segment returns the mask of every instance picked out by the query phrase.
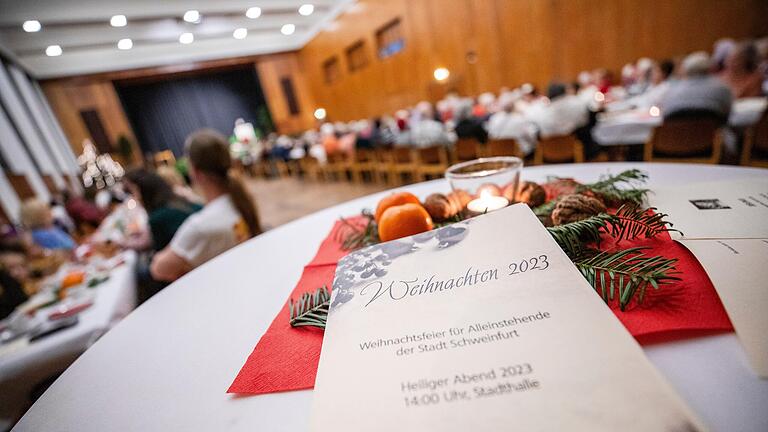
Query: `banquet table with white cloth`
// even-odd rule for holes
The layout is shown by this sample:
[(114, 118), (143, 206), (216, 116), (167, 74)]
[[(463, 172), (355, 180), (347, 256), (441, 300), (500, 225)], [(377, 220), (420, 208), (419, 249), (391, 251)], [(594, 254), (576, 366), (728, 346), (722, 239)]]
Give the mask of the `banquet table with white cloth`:
[[(270, 231), (227, 252), (196, 269), (150, 299), (99, 340), (66, 371), (31, 408), (13, 430), (122, 431), (300, 431), (307, 430), (313, 391), (297, 391), (255, 396), (235, 396), (225, 392), (258, 341), (280, 309), (325, 236), (339, 217), (354, 215), (364, 208), (372, 208), (387, 191), (328, 208)], [(653, 363), (713, 431), (768, 431), (768, 380), (760, 380), (750, 368), (744, 352), (734, 333), (729, 333), (647, 345), (643, 349)], [(573, 177), (582, 181), (595, 181), (601, 173), (617, 173), (628, 168), (641, 168), (649, 174), (649, 188), (696, 182), (768, 176), (767, 170), (721, 166), (700, 166), (672, 164), (608, 163), (604, 164), (549, 165), (523, 169), (523, 179), (542, 182), (552, 175)], [(422, 198), (433, 192), (449, 192), (447, 180), (437, 180), (403, 187)]]
[(23, 338), (0, 346), (0, 426), (21, 414), (29, 398), (33, 388), (51, 376), (58, 374), (84, 352), (116, 323), (126, 316), (136, 307), (136, 289), (135, 272), (136, 252), (126, 251), (121, 254), (125, 263), (111, 270), (109, 279), (96, 287), (93, 305), (79, 313), (77, 324), (31, 342)]
[[(592, 131), (592, 137), (599, 144), (605, 146), (643, 144), (649, 139), (653, 129), (661, 125), (663, 121), (662, 116), (652, 116), (648, 109), (633, 110), (611, 113), (601, 116)], [(758, 122), (768, 103), (768, 98), (762, 97), (744, 98), (734, 101), (728, 122), (729, 126), (736, 128), (748, 127)]]

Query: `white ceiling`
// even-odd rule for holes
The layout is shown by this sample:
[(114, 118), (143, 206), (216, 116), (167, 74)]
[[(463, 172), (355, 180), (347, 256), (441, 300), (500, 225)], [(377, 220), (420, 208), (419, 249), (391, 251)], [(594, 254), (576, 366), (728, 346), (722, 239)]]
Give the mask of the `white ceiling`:
[[(48, 78), (233, 57), (295, 50), (302, 47), (338, 15), (354, 4), (353, 0), (77, 0), (0, 0), (0, 50), (17, 61), (37, 78)], [(203, 17), (199, 24), (186, 23), (182, 18), (185, 11), (197, 9)], [(21, 27), (25, 20), (38, 20), (42, 25), (42, 31), (27, 34)], [(110, 27), (110, 17), (119, 14), (125, 15), (129, 23), (124, 27)], [(57, 57), (46, 57), (45, 50), (50, 45), (61, 45), (64, 54)], [(188, 45), (178, 43), (179, 36), (185, 32), (193, 32), (195, 42)], [(124, 38), (133, 39), (133, 49), (117, 50), (117, 41)], [(306, 3), (314, 4), (314, 12), (309, 16), (301, 16), (297, 8)], [(260, 18), (252, 19), (245, 17), (246, 10), (254, 6), (260, 7), (262, 11)], [(241, 40), (233, 38), (233, 31), (240, 27), (248, 29), (248, 36)], [(284, 24), (294, 24), (297, 28), (291, 36), (283, 35), (280, 30)]]

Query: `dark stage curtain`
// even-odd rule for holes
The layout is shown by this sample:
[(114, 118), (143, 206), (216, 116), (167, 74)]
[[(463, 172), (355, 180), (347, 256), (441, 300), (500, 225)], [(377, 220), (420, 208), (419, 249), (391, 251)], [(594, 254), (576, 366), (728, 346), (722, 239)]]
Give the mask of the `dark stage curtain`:
[(247, 68), (150, 82), (116, 82), (115, 86), (143, 152), (154, 152), (170, 149), (178, 157), (182, 155), (185, 138), (192, 132), (201, 128), (212, 128), (230, 137), (237, 117), (251, 122), (265, 133), (273, 130), (272, 125), (256, 72), (252, 66)]

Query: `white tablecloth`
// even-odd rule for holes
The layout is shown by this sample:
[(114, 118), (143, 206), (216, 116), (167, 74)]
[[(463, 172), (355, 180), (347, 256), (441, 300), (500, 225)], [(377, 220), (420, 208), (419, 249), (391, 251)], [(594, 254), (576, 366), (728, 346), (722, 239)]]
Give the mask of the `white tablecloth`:
[[(210, 261), (151, 298), (92, 346), (53, 384), (16, 426), (16, 431), (60, 430), (67, 431), (255, 431), (307, 431), (312, 391), (299, 391), (247, 397), (226, 394), (227, 388), (262, 335), (283, 305), (301, 274), (338, 216), (351, 216), (365, 207), (372, 208), (385, 193), (379, 193), (332, 207), (272, 230)], [(768, 381), (759, 380), (751, 370), (734, 333), (647, 346), (645, 353), (713, 431), (765, 432), (768, 428)], [(766, 170), (729, 167), (668, 164), (621, 164), (542, 165), (524, 170), (523, 179), (544, 181), (548, 175), (571, 176), (584, 181), (594, 180), (601, 174), (636, 167), (649, 171), (651, 187), (701, 181), (768, 175)], [(435, 191), (450, 191), (445, 179), (404, 187), (422, 198)]]
[[(662, 118), (658, 116), (651, 116), (648, 110), (633, 110), (628, 112), (612, 113), (599, 120), (592, 131), (592, 137), (602, 146), (643, 144), (648, 140), (654, 128), (662, 124)], [(728, 123), (732, 127), (746, 127), (756, 123), (768, 104), (768, 99), (763, 97), (747, 98), (739, 99), (734, 102)]]
[(96, 288), (96, 296), (93, 305), (79, 314), (79, 321), (76, 325), (42, 338), (18, 349), (0, 354), (0, 430), (4, 430), (1, 423), (9, 421), (22, 413), (29, 400), (29, 394), (34, 387), (47, 378), (60, 372), (67, 367), (115, 324), (130, 313), (136, 306), (136, 289), (135, 272), (136, 252), (124, 252), (125, 263), (111, 271), (109, 280), (105, 281)]

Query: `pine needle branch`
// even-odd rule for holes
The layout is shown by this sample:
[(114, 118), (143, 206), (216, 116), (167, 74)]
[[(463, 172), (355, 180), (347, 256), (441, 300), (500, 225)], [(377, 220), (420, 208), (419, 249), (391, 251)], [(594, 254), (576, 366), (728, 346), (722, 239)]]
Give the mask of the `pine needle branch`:
[(633, 203), (638, 205), (642, 204), (650, 189), (640, 188), (637, 185), (645, 183), (648, 177), (646, 173), (638, 169), (630, 169), (614, 175), (610, 175), (602, 176), (597, 182), (584, 184), (577, 186), (575, 191), (578, 193), (589, 191), (599, 196), (607, 203)]
[(549, 216), (552, 212), (557, 204), (557, 200), (553, 199), (543, 204), (532, 209), (532, 210), (536, 216)]
[(583, 251), (584, 245), (593, 243), (599, 245), (601, 231), (608, 232), (608, 228), (617, 222), (616, 216), (605, 213), (600, 214), (578, 221), (547, 228), (548, 231), (559, 245), (566, 253), (570, 257), (578, 255)]
[(363, 210), (362, 215), (366, 218), (366, 222), (363, 226), (353, 223), (342, 217), (340, 219), (344, 226), (338, 233), (338, 238), (342, 243), (342, 249), (346, 251), (354, 250), (371, 245), (379, 243), (377, 226), (373, 215), (367, 210)]
[(612, 222), (611, 236), (618, 242), (622, 240), (632, 240), (639, 237), (652, 238), (663, 232), (679, 231), (672, 228), (672, 223), (663, 219), (669, 215), (663, 213), (657, 212), (655, 208), (644, 209), (638, 205), (632, 204), (627, 204), (618, 209)]
[(290, 325), (294, 327), (309, 326), (325, 328), (330, 302), (330, 292), (327, 288), (327, 286), (323, 286), (311, 293), (309, 292), (302, 294), (298, 301), (289, 300), (290, 320)]
[(661, 284), (679, 280), (675, 266), (677, 259), (670, 259), (660, 256), (646, 256), (643, 251), (649, 248), (630, 248), (612, 252), (603, 252), (592, 249), (586, 249), (580, 254), (571, 259), (588, 282), (598, 291), (606, 304), (618, 298), (620, 310), (624, 311), (634, 297), (638, 303), (642, 303), (648, 286), (658, 289)]

